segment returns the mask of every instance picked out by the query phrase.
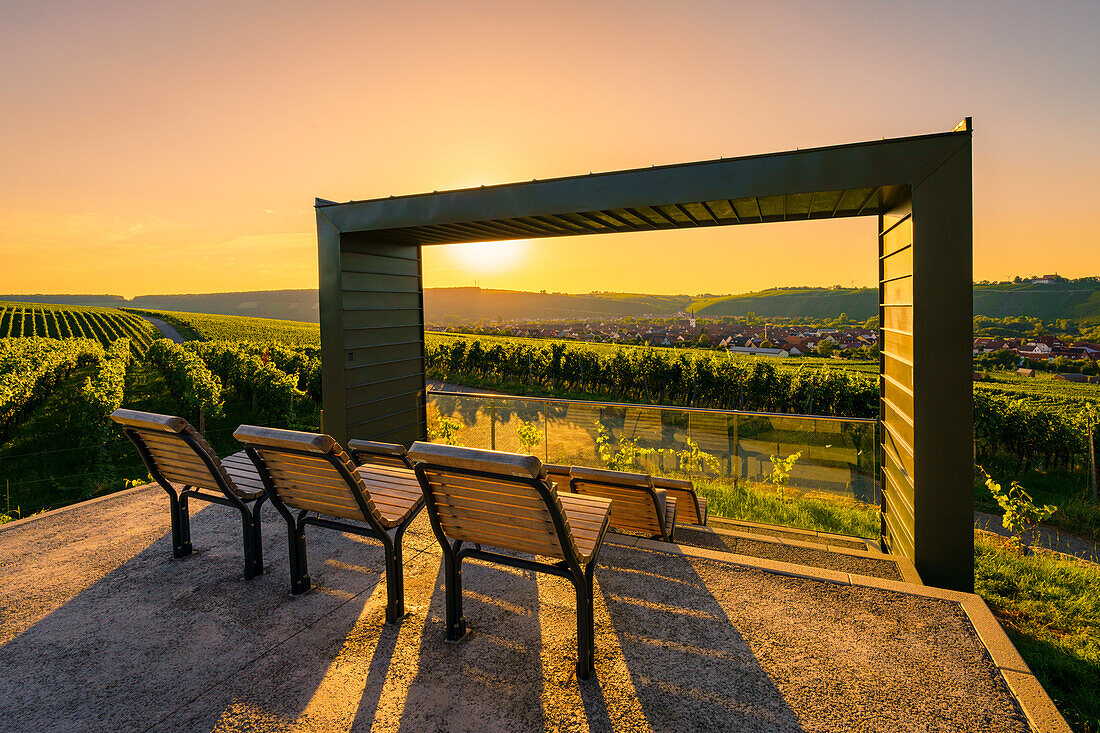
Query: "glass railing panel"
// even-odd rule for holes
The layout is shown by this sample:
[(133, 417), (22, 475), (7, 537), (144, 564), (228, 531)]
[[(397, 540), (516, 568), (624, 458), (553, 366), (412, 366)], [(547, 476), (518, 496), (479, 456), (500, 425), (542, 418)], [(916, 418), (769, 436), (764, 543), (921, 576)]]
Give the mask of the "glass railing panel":
[[(879, 499), (875, 443), (875, 421), (870, 420), (680, 408), (490, 395), (429, 392), (429, 424), (433, 439), (467, 446), (533, 454), (548, 463), (608, 468), (692, 479), (701, 492), (715, 496), (731, 516), (740, 516), (736, 502), (787, 502), (772, 513), (779, 517), (812, 511), (812, 505), (793, 506), (798, 500), (823, 501), (829, 506), (844, 506), (859, 514), (860, 533), (873, 536)], [(773, 457), (783, 458), (800, 453), (782, 489), (773, 484)]]

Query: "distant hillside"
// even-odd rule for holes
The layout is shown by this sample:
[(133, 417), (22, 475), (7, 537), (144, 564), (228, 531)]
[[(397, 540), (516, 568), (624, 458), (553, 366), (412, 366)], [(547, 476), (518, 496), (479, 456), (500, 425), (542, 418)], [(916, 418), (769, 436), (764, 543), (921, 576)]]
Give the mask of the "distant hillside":
[(0, 295), (0, 300), (24, 302), (65, 304), (120, 308), (124, 307), (151, 310), (164, 310), (223, 315), (235, 315), (310, 322), (319, 322), (317, 292), (314, 288), (290, 290), (254, 291), (199, 294), (157, 295), (140, 296), (130, 299), (115, 295)]
[(1085, 323), (1100, 323), (1100, 286), (1075, 283), (1054, 283), (1048, 284), (974, 285), (974, 304), (975, 314), (993, 317), (1004, 317), (1025, 315), (1045, 320), (1070, 319)]
[(593, 317), (615, 317), (649, 315), (671, 315), (683, 310), (690, 301), (690, 297), (619, 293), (581, 294), (562, 294), (483, 289), (466, 287), (462, 288), (427, 288), (424, 296), (425, 318), (429, 324), (446, 325), (467, 321), (498, 321), (516, 318), (537, 319), (563, 319)]
[[(751, 312), (763, 317), (834, 318), (845, 312), (852, 320), (865, 320), (877, 314), (877, 289), (786, 288), (734, 295), (699, 298), (635, 293), (600, 293), (574, 294), (466, 288), (428, 288), (424, 295), (426, 323), (441, 326), (480, 321), (501, 321), (511, 319), (556, 319), (667, 316), (690, 309), (700, 317), (743, 316)], [(315, 323), (319, 321), (316, 289), (140, 296), (130, 300), (114, 295), (0, 295), (0, 300), (146, 309), (271, 318)], [(1026, 316), (1051, 321), (1068, 318), (1087, 324), (1100, 324), (1100, 281), (1091, 280), (1045, 284), (1018, 284), (974, 285), (974, 314), (993, 317)]]
[(843, 312), (855, 320), (865, 320), (877, 314), (877, 289), (866, 288), (842, 289), (809, 288), (774, 290), (696, 300), (690, 305), (696, 315), (709, 317), (726, 316), (744, 316), (751, 312), (759, 316), (774, 316), (801, 317), (817, 319), (834, 318)]
[[(782, 289), (696, 300), (690, 305), (698, 316), (743, 316), (750, 312), (763, 316), (783, 316), (817, 318), (834, 318), (843, 312), (855, 320), (866, 320), (877, 313), (877, 290), (870, 288), (845, 289), (799, 288)], [(997, 317), (1027, 316), (1044, 320), (1071, 319), (1084, 323), (1100, 323), (1100, 286), (1079, 283), (1021, 284), (1001, 284), (992, 285), (974, 285), (974, 315)]]

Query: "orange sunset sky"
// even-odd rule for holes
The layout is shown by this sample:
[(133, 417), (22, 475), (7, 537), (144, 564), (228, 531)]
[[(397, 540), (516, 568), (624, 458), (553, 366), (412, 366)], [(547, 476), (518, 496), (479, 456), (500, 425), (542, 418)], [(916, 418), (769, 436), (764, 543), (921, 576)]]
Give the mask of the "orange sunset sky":
[[(975, 276), (978, 280), (1056, 271), (1069, 277), (1100, 273), (1100, 225), (1096, 187), (1100, 150), (1100, 2), (931, 2), (927, 3), (587, 2), (63, 2), (0, 2), (0, 293), (168, 293), (317, 287), (314, 195), (338, 201), (816, 146), (948, 130), (966, 114), (974, 117)], [(874, 279), (874, 220), (867, 219), (428, 248), (424, 284), (572, 291), (621, 290), (667, 293), (736, 292), (787, 284), (869, 285)]]

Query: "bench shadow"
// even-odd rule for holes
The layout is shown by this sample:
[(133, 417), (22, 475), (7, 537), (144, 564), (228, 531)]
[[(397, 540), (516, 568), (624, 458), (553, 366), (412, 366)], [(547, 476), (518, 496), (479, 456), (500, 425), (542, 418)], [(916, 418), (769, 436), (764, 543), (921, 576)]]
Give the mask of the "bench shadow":
[(417, 647), (408, 659), (393, 659), (390, 665), (406, 665), (413, 677), (408, 683), (407, 693), (399, 712), (389, 699), (388, 721), (358, 716), (357, 721), (382, 723), (385, 728), (413, 732), (425, 730), (541, 730), (546, 728), (541, 709), (542, 673), (540, 659), (539, 598), (536, 578), (531, 572), (469, 559), (463, 562), (463, 610), (469, 633), (460, 643), (445, 642), (445, 597), (443, 564), (440, 556)]
[[(606, 615), (602, 615), (597, 599), (597, 672), (602, 676), (622, 676), (624, 666), (642, 714), (653, 730), (676, 730), (801, 731), (803, 727), (772, 679), (759, 663), (748, 643), (685, 556), (624, 548), (612, 548), (601, 561), (596, 576)], [(581, 694), (591, 725), (602, 728), (607, 715), (609, 691), (581, 685)], [(608, 623), (601, 631), (601, 615)]]
[[(335, 532), (314, 533), (310, 549), (311, 570), (319, 587), (300, 598), (290, 594), (285, 525), (273, 512), (263, 512), (265, 573), (250, 581), (244, 581), (239, 515), (209, 505), (191, 513), (195, 554), (181, 559), (172, 558), (170, 533), (161, 535), (113, 569), (16, 634), (0, 650), (0, 715), (6, 731), (81, 730), (144, 730), (161, 722), (161, 729), (177, 726), (180, 714), (190, 716), (185, 727), (211, 729), (238, 698), (255, 698), (254, 666), (290, 639), (295, 644), (293, 686), (305, 692), (300, 701), (290, 697), (283, 708), (270, 711), (275, 718), (292, 721), (326, 672), (332, 657), (322, 643), (311, 645), (303, 631), (324, 622), (339, 641), (346, 636), (384, 572), (381, 545), (355, 542)], [(18, 586), (4, 592), (18, 597)], [(156, 501), (156, 511), (168, 511)]]

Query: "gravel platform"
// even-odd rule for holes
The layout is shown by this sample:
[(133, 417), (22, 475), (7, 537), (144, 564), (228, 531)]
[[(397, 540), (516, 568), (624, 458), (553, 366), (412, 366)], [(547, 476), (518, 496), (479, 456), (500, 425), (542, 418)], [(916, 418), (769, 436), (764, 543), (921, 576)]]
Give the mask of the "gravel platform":
[(735, 536), (721, 532), (709, 532), (682, 526), (676, 528), (675, 541), (679, 544), (731, 552), (737, 554), (802, 565), (893, 580), (904, 580), (895, 561), (874, 557), (862, 557), (820, 549), (796, 546)]
[(380, 545), (311, 527), (307, 536), (314, 591), (290, 597), (284, 526), (276, 512), (264, 510), (265, 575), (243, 581), (239, 516), (215, 505), (193, 513), (194, 557), (171, 559), (166, 499), (160, 489), (144, 489), (0, 530), (0, 716), (6, 731), (380, 730), (560, 731), (695, 730), (778, 731), (1026, 731), (1026, 721), (957, 602), (797, 578), (705, 559), (607, 543), (596, 574), (597, 677), (579, 684), (574, 675), (576, 629), (573, 588), (559, 578), (474, 562), (464, 565), (465, 614), (472, 632), (461, 644), (444, 643), (441, 557), (423, 514), (405, 537), (406, 618), (396, 627), (383, 624), (385, 596)]

